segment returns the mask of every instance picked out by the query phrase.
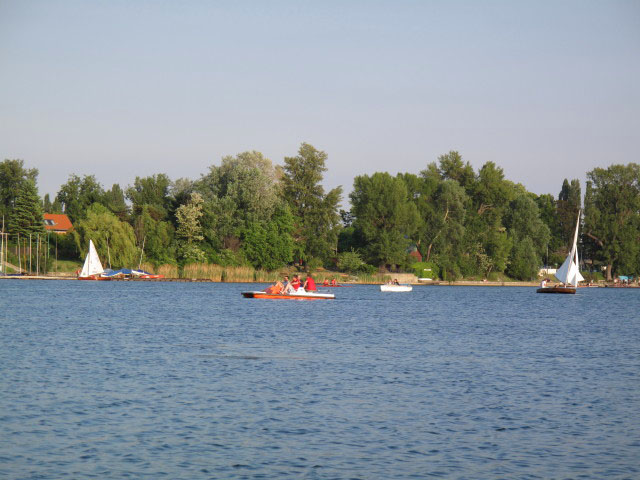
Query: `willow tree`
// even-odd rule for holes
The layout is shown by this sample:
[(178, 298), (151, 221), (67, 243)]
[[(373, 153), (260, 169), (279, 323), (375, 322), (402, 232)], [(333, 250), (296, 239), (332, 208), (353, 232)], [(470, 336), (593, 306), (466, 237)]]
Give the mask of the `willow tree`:
[(137, 267), (139, 256), (139, 250), (136, 245), (133, 229), (128, 223), (120, 221), (118, 217), (101, 204), (95, 203), (86, 210), (84, 217), (74, 225), (73, 235), (82, 259), (88, 251), (89, 240), (92, 240), (105, 267), (110, 265), (114, 268), (118, 267), (131, 268)]

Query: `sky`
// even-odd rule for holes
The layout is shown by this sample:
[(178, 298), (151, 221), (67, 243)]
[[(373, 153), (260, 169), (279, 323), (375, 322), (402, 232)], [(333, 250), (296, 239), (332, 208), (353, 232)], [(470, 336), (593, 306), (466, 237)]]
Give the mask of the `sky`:
[(26, 167), (39, 169), (39, 193), (54, 196), (71, 174), (92, 175), (108, 190), (116, 182), (124, 188), (139, 177), (165, 172), (171, 179), (200, 177), (225, 156), (255, 149), (279, 165), (305, 142), (328, 154), (324, 183), (326, 189), (342, 185), (347, 196), (355, 177), (382, 171), (417, 173), (453, 149), (477, 171), (489, 160), (503, 168), (506, 178), (537, 194), (550, 193), (557, 197), (564, 179), (579, 179), (583, 187), (587, 172), (595, 168), (640, 161), (640, 1), (409, 1), (326, 1), (0, 0), (0, 159), (23, 159)]

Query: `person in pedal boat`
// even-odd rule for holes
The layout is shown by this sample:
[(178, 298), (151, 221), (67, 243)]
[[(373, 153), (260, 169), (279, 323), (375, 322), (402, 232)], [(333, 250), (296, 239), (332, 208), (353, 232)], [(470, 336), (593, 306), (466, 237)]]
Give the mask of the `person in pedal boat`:
[(323, 282), (323, 286), (329, 286), (329, 281), (326, 277)]
[(290, 285), (289, 278), (286, 274), (283, 280), (283, 282), (277, 281), (276, 284), (265, 289), (265, 292), (271, 294), (280, 294), (285, 293), (287, 289)]
[(317, 288), (314, 280), (311, 275), (312, 274), (309, 274), (306, 279), (303, 286), (304, 290), (309, 291), (317, 291)]
[(291, 286), (294, 292), (298, 290), (299, 289), (301, 285), (301, 281), (298, 275), (294, 275), (293, 279), (291, 282)]

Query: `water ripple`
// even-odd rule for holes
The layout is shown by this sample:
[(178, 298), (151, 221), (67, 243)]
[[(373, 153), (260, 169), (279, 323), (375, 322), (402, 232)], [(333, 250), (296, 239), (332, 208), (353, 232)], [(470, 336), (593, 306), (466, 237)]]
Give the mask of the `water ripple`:
[(376, 478), (640, 478), (640, 317), (639, 292), (629, 289), (588, 289), (566, 299), (533, 294), (534, 289), (418, 287), (409, 295), (382, 296), (374, 285), (342, 289), (334, 302), (266, 302), (244, 299), (237, 292), (256, 286), (225, 284), (114, 283), (0, 281), (0, 478), (247, 478), (367, 479)]

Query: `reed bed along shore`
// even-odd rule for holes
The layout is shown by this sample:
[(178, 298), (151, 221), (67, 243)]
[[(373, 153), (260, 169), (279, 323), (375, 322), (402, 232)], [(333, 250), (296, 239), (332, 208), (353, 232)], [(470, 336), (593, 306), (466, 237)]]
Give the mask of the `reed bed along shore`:
[[(147, 271), (163, 275), (167, 278), (179, 278), (206, 279), (214, 282), (259, 283), (274, 283), (287, 275), (291, 277), (296, 274), (306, 277), (307, 272), (300, 272), (293, 268), (274, 271), (257, 270), (247, 266), (224, 266), (213, 264), (191, 264), (184, 266), (181, 272), (177, 265), (166, 264), (155, 267), (149, 264), (143, 264), (142, 268)], [(393, 278), (399, 278), (400, 282), (410, 283), (415, 282), (415, 276), (411, 274), (390, 274), (354, 275), (320, 270), (311, 274), (319, 286), (326, 280), (330, 282), (335, 279), (336, 283), (351, 283), (374, 284), (384, 283)]]

